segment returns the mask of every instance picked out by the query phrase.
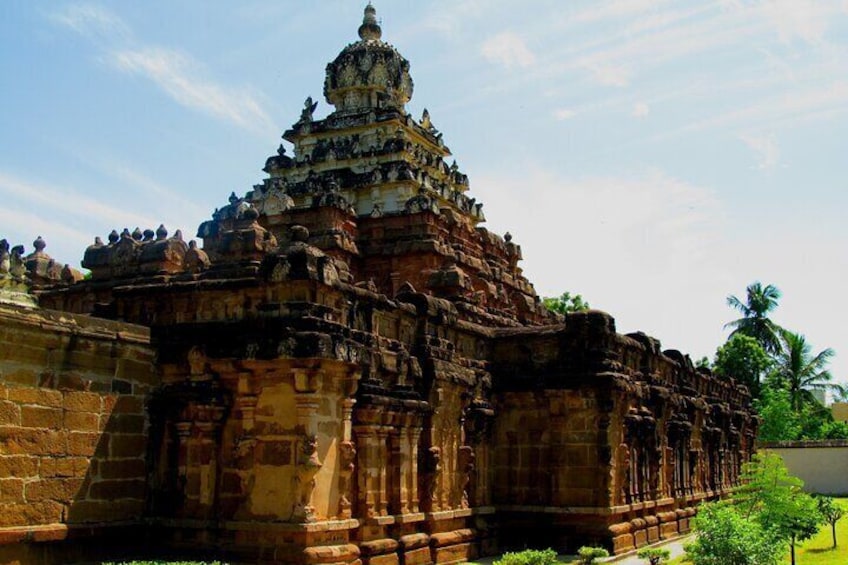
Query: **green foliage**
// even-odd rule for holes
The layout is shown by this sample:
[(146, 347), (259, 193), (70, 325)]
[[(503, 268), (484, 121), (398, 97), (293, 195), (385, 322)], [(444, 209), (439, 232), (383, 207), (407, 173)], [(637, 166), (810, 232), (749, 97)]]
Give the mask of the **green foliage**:
[(695, 565), (777, 565), (785, 548), (785, 541), (766, 528), (758, 521), (748, 519), (735, 507), (723, 502), (702, 504), (693, 522), (697, 535), (694, 542), (685, 548), (688, 559)]
[(703, 356), (695, 362), (695, 367), (700, 368), (713, 369), (712, 364), (710, 360), (707, 356)]
[(561, 314), (585, 311), (590, 309), (590, 305), (584, 301), (580, 294), (576, 294), (572, 296), (570, 292), (565, 292), (559, 297), (547, 297), (542, 299), (543, 305), (549, 310)]
[(823, 423), (819, 429), (819, 437), (816, 439), (848, 439), (848, 423), (841, 421), (838, 422), (830, 420)]
[(670, 558), (670, 552), (668, 549), (658, 548), (642, 548), (637, 553), (637, 557), (647, 560), (650, 565), (659, 565)]
[(780, 382), (769, 379), (764, 382), (760, 398), (754, 401), (754, 406), (762, 420), (758, 434), (760, 441), (788, 441), (810, 439), (848, 439), (848, 423), (834, 421), (831, 412), (816, 402), (803, 405), (800, 410), (793, 409), (789, 391), (784, 388)]
[(495, 561), (493, 565), (552, 565), (558, 563), (556, 552), (549, 548), (544, 550), (526, 550), (518, 552), (510, 552), (504, 553), (500, 559)]
[(775, 353), (780, 350), (779, 327), (768, 316), (777, 306), (777, 302), (781, 296), (780, 290), (772, 285), (764, 286), (757, 280), (746, 288), (746, 298), (745, 302), (732, 295), (727, 298), (727, 304), (742, 314), (743, 317), (724, 325), (733, 329), (731, 337), (738, 334), (746, 335), (757, 340), (766, 352)]
[(736, 489), (734, 499), (737, 503), (739, 511), (745, 516), (758, 522), (760, 526), (790, 544), (794, 563), (795, 544), (814, 535), (823, 521), (816, 502), (810, 495), (802, 491), (803, 481), (789, 473), (782, 460), (777, 454), (766, 451), (754, 455), (753, 460), (743, 466), (743, 485)]
[(713, 367), (713, 371), (721, 376), (734, 378), (746, 385), (756, 399), (759, 395), (761, 378), (772, 365), (772, 360), (760, 344), (757, 339), (740, 333), (736, 333), (730, 336), (727, 342), (717, 349)]
[(609, 554), (607, 550), (601, 547), (583, 546), (578, 549), (578, 557), (579, 555), (578, 563), (582, 565), (590, 565), (595, 562), (595, 559), (601, 558), (609, 556)]
[(811, 346), (803, 335), (786, 330), (780, 330), (780, 336), (781, 347), (776, 356), (773, 378), (788, 390), (793, 409), (800, 411), (804, 405), (819, 404), (810, 391), (819, 390), (826, 390), (841, 391), (842, 387), (831, 382), (833, 377), (826, 368), (835, 353), (830, 347), (814, 355)]
[(798, 439), (801, 431), (800, 419), (792, 408), (788, 391), (782, 388), (766, 384), (763, 388), (759, 399), (755, 400), (754, 405), (762, 420), (757, 434), (760, 441), (789, 441)]
[(833, 498), (825, 496), (821, 496), (816, 498), (818, 506), (818, 510), (825, 522), (831, 525), (833, 544), (833, 548), (837, 548), (836, 523), (844, 516), (844, 510)]

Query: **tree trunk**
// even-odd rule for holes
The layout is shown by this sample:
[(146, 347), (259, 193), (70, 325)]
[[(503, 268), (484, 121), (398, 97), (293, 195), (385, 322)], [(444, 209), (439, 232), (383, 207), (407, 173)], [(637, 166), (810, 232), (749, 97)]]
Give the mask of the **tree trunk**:
[(795, 536), (793, 535), (790, 542), (791, 556), (791, 565), (796, 565), (795, 554)]
[(836, 525), (836, 521), (835, 521), (831, 523), (832, 528), (833, 548), (836, 548), (837, 546)]

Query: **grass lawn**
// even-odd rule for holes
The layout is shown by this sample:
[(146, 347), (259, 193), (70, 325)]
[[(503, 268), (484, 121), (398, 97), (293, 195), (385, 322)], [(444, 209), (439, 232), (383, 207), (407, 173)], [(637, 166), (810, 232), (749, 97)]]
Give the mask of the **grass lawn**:
[[(796, 561), (798, 565), (843, 565), (848, 564), (848, 498), (840, 498), (836, 500), (846, 512), (845, 516), (837, 522), (837, 548), (832, 548), (833, 542), (831, 526), (827, 524), (822, 527), (816, 536), (796, 547)], [(789, 564), (789, 556), (785, 561)]]
[[(845, 509), (846, 515), (837, 522), (837, 549), (832, 547), (833, 543), (831, 526), (827, 524), (823, 525), (817, 534), (812, 538), (796, 546), (796, 565), (848, 565), (848, 498), (838, 498), (837, 502)], [(669, 562), (669, 565), (681, 565), (689, 562), (683, 556)], [(785, 559), (785, 563), (790, 563), (790, 556), (788, 550)]]

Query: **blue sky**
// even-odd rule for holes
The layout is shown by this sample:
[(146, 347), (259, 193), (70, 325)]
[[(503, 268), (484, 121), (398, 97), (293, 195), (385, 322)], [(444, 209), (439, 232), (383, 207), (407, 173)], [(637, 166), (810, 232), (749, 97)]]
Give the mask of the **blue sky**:
[[(499, 0), (387, 1), (375, 3), (385, 39), (409, 59), (416, 90), (407, 109), (417, 118), (426, 107), (471, 183), (472, 195), (485, 204), (489, 230), (512, 233), (523, 249), (525, 272), (542, 296), (574, 291), (616, 317), (619, 332), (642, 330), (695, 357), (711, 355), (727, 334), (721, 327), (734, 317), (724, 300), (756, 279), (776, 285), (785, 293), (774, 319), (805, 334), (816, 350), (831, 346), (838, 353), (832, 368), (840, 381), (848, 381), (848, 342), (842, 318), (848, 310), (848, 294), (842, 290), (848, 267), (848, 236), (843, 217), (848, 205), (848, 0), (766, 0), (699, 2), (653, 0), (504, 2)], [(42, 234), (53, 257), (77, 266), (86, 245), (114, 228), (167, 226), (193, 236), (198, 225), (234, 191), (244, 193), (263, 178), (261, 167), (280, 142), (280, 133), (297, 120), (306, 96), (320, 100), (317, 117), (330, 112), (322, 97), (324, 67), (355, 36), (365, 3), (338, 0), (307, 3), (290, 0), (98, 2), (40, 2), (5, 0), (0, 8), (0, 236), (31, 248), (31, 240)]]

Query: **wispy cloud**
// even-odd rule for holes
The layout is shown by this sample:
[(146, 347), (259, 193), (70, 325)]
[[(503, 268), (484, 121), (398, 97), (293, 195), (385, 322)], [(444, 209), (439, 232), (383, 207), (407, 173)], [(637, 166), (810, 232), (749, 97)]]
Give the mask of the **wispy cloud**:
[(169, 186), (150, 176), (150, 173), (139, 171), (124, 160), (116, 156), (108, 148), (102, 147), (96, 148), (67, 143), (62, 146), (62, 150), (75, 158), (85, 166), (108, 178), (109, 185), (119, 185), (125, 194), (132, 194), (137, 197), (155, 200), (160, 207), (159, 213), (166, 214), (160, 220), (175, 224), (175, 220), (185, 219), (187, 217), (202, 218), (206, 216), (207, 210), (191, 199), (186, 197), (185, 191)]
[(131, 30), (120, 17), (102, 7), (91, 4), (71, 4), (47, 15), (51, 20), (93, 40), (128, 40), (131, 36)]
[(640, 118), (648, 116), (650, 112), (650, 107), (644, 100), (639, 102), (635, 103), (630, 114), (634, 117)]
[(22, 210), (11, 210), (7, 208), (0, 208), (0, 223), (4, 227), (0, 237), (7, 238), (12, 245), (24, 244), (26, 250), (32, 250), (31, 243), (38, 236), (42, 236), (47, 244), (47, 253), (52, 255), (54, 259), (76, 265), (86, 245), (92, 241), (90, 234), (84, 233), (80, 230), (63, 225), (41, 215)]
[(474, 24), (478, 18), (482, 17), (493, 8), (494, 1), (490, 0), (451, 0), (427, 12), (426, 16), (420, 23), (419, 29), (429, 32), (434, 31), (443, 35), (456, 36), (460, 34), (464, 24)]
[(568, 120), (574, 117), (576, 113), (573, 109), (565, 108), (558, 108), (553, 113), (554, 118), (560, 121)]
[[(665, 345), (688, 350), (699, 338), (708, 343), (720, 340), (721, 312), (726, 287), (726, 213), (714, 190), (654, 168), (635, 170), (628, 174), (569, 176), (545, 168), (520, 166), (521, 174), (496, 172), (474, 180), (492, 196), (487, 200), (489, 228), (499, 233), (509, 229), (524, 252), (523, 268), (542, 296), (553, 296), (566, 289), (584, 293), (591, 305), (613, 313), (622, 331), (642, 329), (664, 339)], [(536, 225), (556, 226), (553, 239), (550, 230), (527, 228)], [(537, 186), (535, 191), (520, 191), (520, 186)], [(565, 261), (550, 261), (551, 256), (566, 257)], [(698, 304), (693, 305), (691, 295), (699, 296)], [(525, 226), (525, 231), (516, 231), (516, 226)], [(508, 222), (493, 226), (494, 221)]]
[(773, 134), (767, 135), (745, 134), (740, 134), (739, 139), (754, 152), (757, 159), (757, 164), (756, 168), (763, 170), (772, 169), (778, 166), (780, 162), (780, 150), (776, 138)]
[[(86, 247), (92, 243), (96, 234), (104, 236), (110, 229), (128, 227), (154, 228), (159, 224), (145, 214), (134, 211), (132, 207), (118, 206), (87, 196), (81, 191), (69, 186), (59, 186), (44, 181), (24, 178), (14, 173), (0, 170), (0, 195), (6, 206), (0, 209), (0, 236), (25, 245), (28, 250), (36, 236), (42, 236), (48, 245), (47, 252), (57, 260), (77, 267)], [(60, 223), (54, 220), (59, 217), (64, 218)]]
[(124, 72), (139, 75), (150, 80), (176, 101), (182, 105), (230, 122), (240, 127), (261, 133), (274, 130), (272, 120), (252, 94), (242, 89), (233, 89), (202, 78), (198, 63), (188, 55), (178, 51), (156, 47), (151, 47), (138, 50), (127, 50), (110, 53), (109, 61), (116, 68)]
[(630, 83), (632, 73), (631, 69), (623, 65), (617, 64), (610, 61), (606, 61), (596, 58), (583, 58), (578, 64), (590, 73), (597, 82), (602, 85), (618, 87), (627, 87)]
[(765, 0), (760, 4), (759, 8), (766, 19), (773, 25), (783, 42), (788, 43), (796, 39), (811, 43), (817, 43), (821, 42), (828, 26), (828, 18), (839, 9), (833, 3), (819, 0)]
[(803, 120), (816, 119), (844, 113), (848, 110), (848, 82), (836, 82), (826, 86), (815, 85), (799, 90), (774, 95), (742, 108), (729, 111), (691, 124), (676, 133), (682, 133), (724, 127), (748, 127), (768, 125), (773, 126), (789, 123), (796, 123)]
[(231, 86), (208, 78), (203, 65), (189, 54), (179, 50), (145, 43), (134, 38), (131, 28), (118, 16), (102, 7), (90, 4), (75, 4), (50, 14), (50, 19), (93, 41), (103, 52), (103, 59), (115, 69), (148, 79), (180, 105), (230, 123), (244, 129), (265, 135), (275, 135), (276, 128), (260, 101), (258, 95), (248, 88)]
[[(497, 175), (478, 177), (475, 182), (497, 198), (490, 200), (488, 215), (492, 221), (507, 221), (513, 225), (557, 225), (561, 228), (557, 239), (577, 241), (591, 234), (592, 246), (575, 246), (569, 250), (570, 261), (576, 264), (597, 262), (597, 257), (615, 257), (625, 261), (659, 261), (664, 269), (700, 261), (700, 253), (708, 251), (713, 240), (720, 235), (724, 212), (713, 190), (670, 175), (655, 168), (643, 169), (624, 176), (598, 176), (564, 177), (555, 171), (523, 166), (521, 176)], [(550, 248), (548, 231), (540, 230), (538, 234), (523, 234), (526, 250)], [(559, 265), (551, 265), (548, 273), (535, 276), (535, 280), (557, 281)], [(538, 187), (532, 194), (516, 190), (528, 184)]]
[(536, 57), (519, 35), (511, 31), (506, 31), (495, 35), (484, 41), (481, 47), (481, 52), (484, 57), (491, 62), (502, 65), (508, 69), (515, 67), (531, 67), (536, 61)]
[(653, 11), (665, 4), (671, 0), (611, 0), (603, 2), (593, 2), (591, 7), (575, 14), (571, 19), (572, 22), (583, 24), (613, 19), (630, 18), (646, 12)]
[[(86, 196), (81, 192), (72, 188), (57, 186), (41, 182), (24, 179), (0, 170), (0, 192), (20, 203), (24, 202), (46, 208), (66, 213), (70, 211), (75, 216), (96, 220), (101, 223), (105, 219), (122, 227), (137, 226), (155, 226), (155, 219), (130, 211), (123, 207), (114, 207), (97, 199)], [(74, 203), (69, 211), (68, 201)]]

